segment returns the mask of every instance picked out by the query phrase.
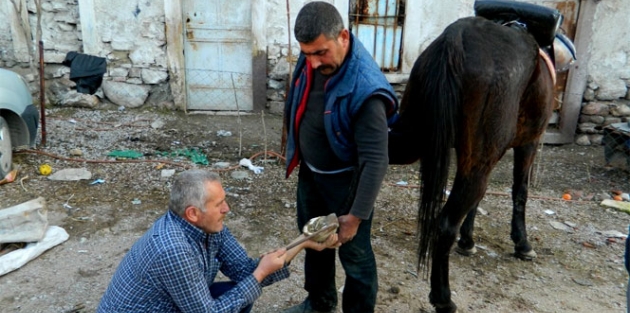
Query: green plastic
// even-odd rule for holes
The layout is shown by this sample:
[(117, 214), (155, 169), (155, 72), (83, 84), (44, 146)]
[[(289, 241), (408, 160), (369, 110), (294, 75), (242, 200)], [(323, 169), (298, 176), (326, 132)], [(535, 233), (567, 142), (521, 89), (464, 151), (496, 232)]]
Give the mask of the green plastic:
[(111, 157), (122, 158), (137, 159), (143, 156), (144, 156), (144, 154), (140, 152), (132, 150), (114, 150), (107, 155)]
[(189, 158), (193, 163), (198, 164), (205, 165), (209, 165), (209, 162), (206, 156), (197, 149), (180, 149), (169, 152), (165, 152), (159, 153), (160, 155), (173, 157), (182, 156)]

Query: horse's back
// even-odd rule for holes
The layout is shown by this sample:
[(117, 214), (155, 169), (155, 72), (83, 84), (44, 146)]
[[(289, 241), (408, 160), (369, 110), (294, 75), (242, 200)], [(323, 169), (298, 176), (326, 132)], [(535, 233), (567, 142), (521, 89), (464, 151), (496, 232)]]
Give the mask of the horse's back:
[[(503, 26), (479, 17), (462, 18), (450, 25), (434, 43), (439, 46), (438, 50), (447, 51), (450, 59), (438, 61), (438, 54), (433, 51), (427, 51), (427, 55), (434, 60), (428, 62), (449, 62), (454, 71), (452, 74), (460, 90), (458, 107), (454, 107), (458, 117), (454, 122), (457, 130), (454, 145), (458, 146), (463, 154), (478, 153), (480, 147), (492, 144), (500, 154), (516, 142), (524, 142), (519, 136), (526, 135), (519, 123), (524, 122), (519, 117), (528, 112), (540, 112), (547, 111), (548, 101), (535, 101), (527, 98), (527, 93), (536, 91), (543, 86), (536, 85), (532, 88), (540, 74), (538, 56), (538, 45), (533, 37), (522, 29)], [(538, 136), (540, 132), (540, 123), (536, 123), (536, 132), (528, 140)]]
[[(510, 89), (525, 85), (532, 75), (538, 54), (538, 46), (533, 37), (524, 30), (500, 25), (480, 17), (469, 17), (458, 20), (445, 29), (441, 43), (436, 40), (436, 44), (443, 44), (458, 50), (463, 54), (463, 70), (461, 78), (466, 90), (473, 90), (487, 86), (495, 86), (495, 88)], [(476, 88), (468, 87), (469, 86), (476, 86)]]
[[(450, 25), (423, 51), (414, 64), (401, 102), (399, 123), (393, 127), (396, 133), (402, 134), (399, 139), (390, 138), (390, 158), (399, 163), (408, 163), (419, 158), (426, 159), (438, 149), (457, 147), (464, 156), (483, 152), (485, 146), (492, 145), (501, 156), (505, 149), (538, 136), (549, 112), (550, 103), (543, 96), (553, 91), (548, 79), (549, 73), (539, 63), (538, 46), (533, 36), (521, 29), (503, 26), (480, 17), (468, 17), (457, 20)], [(411, 139), (418, 143), (408, 152), (398, 152), (397, 146), (405, 146), (405, 151), (410, 149), (404, 143)], [(535, 126), (520, 124), (532, 116), (539, 121), (534, 121)], [(397, 153), (403, 156), (396, 158)]]

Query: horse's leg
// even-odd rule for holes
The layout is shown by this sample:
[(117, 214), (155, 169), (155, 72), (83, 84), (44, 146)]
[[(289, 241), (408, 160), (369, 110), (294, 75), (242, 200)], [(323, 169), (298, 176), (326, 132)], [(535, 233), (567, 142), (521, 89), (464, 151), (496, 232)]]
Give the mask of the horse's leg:
[(464, 218), (470, 211), (474, 210), (476, 206), (483, 197), (487, 184), (490, 169), (485, 170), (474, 171), (480, 174), (472, 175), (462, 175), (459, 170), (455, 178), (452, 190), (445, 205), (438, 218), (438, 232), (435, 246), (432, 257), (431, 282), (431, 291), (429, 296), (431, 304), (436, 308), (436, 312), (441, 313), (450, 313), (455, 312), (457, 307), (451, 300), (451, 295), (449, 281), (449, 256), (451, 249), (455, 241), (459, 226)]
[(531, 260), (537, 256), (527, 239), (527, 235), (525, 219), (525, 210), (528, 194), (528, 187), (530, 175), (530, 170), (532, 166), (536, 152), (538, 142), (535, 142), (514, 148), (514, 157), (513, 180), (512, 193), (513, 209), (513, 213), (511, 225), (511, 238), (515, 245), (515, 256), (524, 260)]
[(460, 228), (460, 237), (455, 248), (455, 251), (460, 254), (465, 256), (469, 256), (474, 255), (477, 251), (475, 247), (475, 243), (473, 237), (474, 225), (474, 221), (476, 216), (478, 203), (474, 206), (474, 209), (470, 210)]

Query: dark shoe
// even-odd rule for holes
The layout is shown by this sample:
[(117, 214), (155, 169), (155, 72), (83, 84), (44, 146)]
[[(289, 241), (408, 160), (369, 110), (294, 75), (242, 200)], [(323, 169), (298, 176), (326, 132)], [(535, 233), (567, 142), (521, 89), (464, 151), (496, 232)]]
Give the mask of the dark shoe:
[(331, 313), (336, 312), (335, 308), (330, 309), (332, 310), (324, 311), (319, 311), (312, 308), (311, 304), (309, 299), (307, 298), (305, 301), (297, 305), (291, 307), (281, 312), (284, 313)]

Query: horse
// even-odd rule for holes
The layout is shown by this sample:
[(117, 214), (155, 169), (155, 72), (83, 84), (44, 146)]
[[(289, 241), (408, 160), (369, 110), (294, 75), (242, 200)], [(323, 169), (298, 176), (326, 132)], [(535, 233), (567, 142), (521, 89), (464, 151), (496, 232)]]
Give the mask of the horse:
[[(527, 238), (525, 219), (525, 207), (528, 195), (528, 183), (537, 148), (553, 110), (555, 72), (546, 62), (533, 35), (517, 27), (505, 27), (481, 17), (475, 16), (460, 19), (451, 24), (423, 52), (414, 63), (401, 102), (399, 119), (391, 129), (389, 152), (391, 164), (410, 164), (420, 159), (420, 178), (421, 192), (417, 221), (418, 251), (418, 270), (424, 269), (425, 277), (430, 277), (430, 302), (438, 313), (456, 312), (457, 307), (451, 300), (448, 265), (450, 251), (455, 241), (458, 228), (460, 236), (455, 250), (467, 256), (476, 252), (473, 234), (474, 221), (478, 205), (485, 193), (491, 171), (509, 148), (514, 152), (513, 169), (511, 238), (514, 244), (515, 256), (529, 261), (536, 256)], [(456, 171), (450, 194), (443, 206), (452, 151), (456, 156)]]

